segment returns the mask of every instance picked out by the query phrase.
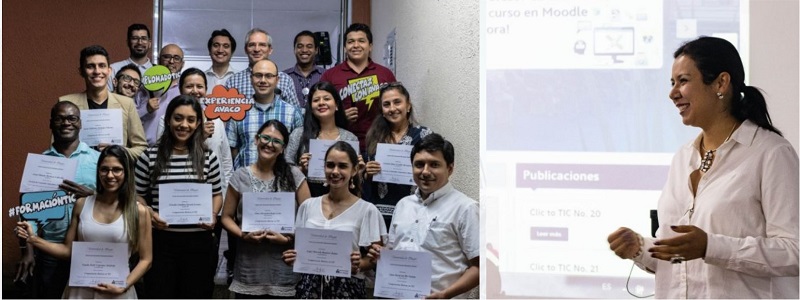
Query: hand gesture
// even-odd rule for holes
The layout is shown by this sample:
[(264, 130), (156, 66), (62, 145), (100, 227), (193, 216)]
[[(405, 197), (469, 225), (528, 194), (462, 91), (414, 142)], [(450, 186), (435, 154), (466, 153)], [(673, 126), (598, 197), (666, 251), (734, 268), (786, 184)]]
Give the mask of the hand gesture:
[(84, 198), (89, 196), (94, 195), (94, 191), (90, 188), (72, 181), (65, 179), (59, 186), (59, 188), (71, 194), (73, 194), (78, 198)]
[(381, 169), (381, 166), (379, 162), (375, 161), (370, 161), (366, 163), (366, 173), (368, 176), (372, 176), (378, 173), (380, 173)]
[(311, 158), (311, 154), (309, 153), (303, 153), (300, 158), (299, 161), (299, 166), (301, 170), (304, 174), (307, 174), (308, 172), (308, 165)]
[(292, 266), (296, 259), (296, 254), (297, 256), (296, 250), (292, 249), (290, 249), (283, 252), (282, 257), (284, 261), (287, 265)]
[(209, 120), (209, 121), (204, 122), (204, 126), (203, 131), (206, 138), (208, 138), (212, 136), (213, 135), (215, 126), (214, 127), (214, 122)]
[(257, 231), (250, 232), (244, 233), (243, 234), (242, 239), (245, 241), (252, 243), (260, 243), (265, 239), (266, 233), (265, 231), (261, 230)]
[(356, 105), (345, 110), (345, 115), (347, 119), (350, 124), (354, 123), (358, 118), (358, 107), (357, 109)]
[(272, 243), (279, 244), (287, 244), (289, 243), (289, 239), (288, 237), (281, 234), (282, 233), (275, 232), (271, 230), (267, 230), (264, 234), (264, 238), (270, 242)]
[(375, 243), (370, 246), (367, 256), (374, 263), (376, 263), (378, 259), (379, 261), (380, 256), (380, 252), (382, 248), (383, 247), (379, 244)]
[(617, 230), (608, 236), (608, 241), (610, 245), (610, 249), (615, 252), (616, 255), (624, 259), (630, 259), (634, 258), (641, 248), (639, 234), (630, 229), (625, 227), (622, 227)]
[(125, 289), (112, 284), (106, 283), (100, 283), (96, 286), (91, 288), (97, 291), (103, 293), (113, 295), (120, 295), (126, 292), (126, 290)]
[(355, 251), (351, 253), (351, 255), (352, 271), (351, 269), (352, 274), (356, 274), (359, 272), (360, 268), (360, 264), (361, 258), (360, 251)]
[(148, 113), (152, 113), (157, 110), (159, 109), (159, 98), (155, 97), (148, 99), (147, 109)]
[(160, 217), (158, 213), (154, 211), (151, 211), (151, 221), (154, 228), (161, 229), (161, 230), (165, 229), (169, 226), (166, 221), (161, 218)]
[(682, 225), (678, 226), (674, 225), (670, 227), (672, 231), (683, 234), (669, 238), (658, 240), (654, 242), (654, 246), (648, 250), (652, 257), (663, 260), (676, 262), (692, 260), (705, 257), (708, 240), (707, 234), (701, 229), (692, 225)]

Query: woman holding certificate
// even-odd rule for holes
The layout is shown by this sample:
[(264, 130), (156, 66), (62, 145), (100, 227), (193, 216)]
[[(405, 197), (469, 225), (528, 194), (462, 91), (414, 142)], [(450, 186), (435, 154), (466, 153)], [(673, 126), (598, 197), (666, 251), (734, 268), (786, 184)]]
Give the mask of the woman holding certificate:
[[(358, 142), (357, 136), (345, 129), (347, 122), (339, 93), (331, 83), (323, 81), (315, 84), (311, 87), (306, 104), (304, 120), (304, 126), (296, 129), (291, 133), (286, 150), (287, 157), (290, 162), (300, 167), (304, 174), (308, 174), (308, 166), (311, 155), (309, 151), (309, 140), (313, 139), (339, 141), (351, 141)], [(325, 178), (308, 178), (308, 184), (311, 196), (318, 197), (328, 192), (328, 188), (324, 184)]]
[[(17, 237), (28, 240), (28, 244), (59, 258), (68, 259), (73, 255), (82, 255), (72, 252), (73, 241), (94, 242), (127, 243), (128, 253), (138, 252), (140, 259), (126, 279), (124, 288), (109, 282), (101, 283), (93, 287), (67, 287), (63, 295), (67, 298), (137, 298), (136, 291), (131, 287), (149, 270), (152, 259), (152, 242), (150, 228), (150, 217), (145, 206), (137, 204), (132, 173), (132, 164), (128, 158), (127, 150), (117, 144), (104, 148), (100, 155), (97, 175), (98, 189), (96, 195), (78, 199), (72, 213), (72, 219), (63, 244), (48, 242), (35, 235), (27, 222), (18, 222)], [(123, 267), (127, 270), (128, 266), (126, 262)], [(71, 272), (80, 272), (74, 268)], [(127, 257), (123, 260), (127, 262)]]
[(685, 125), (698, 127), (702, 130), (697, 137), (679, 149), (675, 155), (658, 204), (658, 220), (660, 225), (654, 240), (623, 227), (610, 234), (608, 240), (610, 247), (620, 258), (633, 260), (637, 266), (655, 274), (655, 298), (798, 298), (798, 206), (800, 192), (798, 188), (798, 155), (792, 146), (772, 124), (763, 94), (755, 87), (746, 85), (743, 64), (735, 47), (724, 38), (702, 37), (682, 45), (674, 54), (671, 79), (672, 87), (669, 96)]
[[(302, 274), (300, 281), (297, 285), (295, 298), (367, 298), (364, 280), (364, 274), (361, 270), (372, 268), (373, 265), (369, 259), (361, 257), (359, 247), (367, 247), (380, 242), (381, 235), (386, 233), (386, 227), (376, 207), (370, 203), (359, 198), (360, 181), (358, 177), (358, 158), (355, 149), (347, 142), (339, 141), (329, 148), (325, 156), (325, 177), (330, 193), (304, 201), (297, 213), (296, 228), (324, 229), (351, 232), (353, 237), (351, 259), (352, 277), (338, 277), (306, 274)], [(293, 249), (284, 252), (284, 261), (288, 264), (294, 264), (298, 252)]]
[(197, 99), (189, 95), (180, 95), (169, 103), (165, 116), (165, 129), (156, 146), (146, 149), (138, 159), (136, 169), (136, 189), (139, 201), (150, 207), (153, 226), (153, 265), (145, 277), (148, 298), (211, 298), (213, 291), (213, 278), (215, 270), (211, 262), (217, 257), (213, 247), (213, 230), (216, 218), (222, 206), (220, 166), (216, 154), (204, 146), (205, 137), (201, 128), (203, 112)]
[[(402, 145), (408, 146), (407, 150), (410, 154), (410, 148), (426, 136), (433, 132), (426, 127), (416, 124), (408, 90), (399, 82), (387, 84), (380, 89), (380, 100), (381, 114), (376, 117), (369, 130), (366, 137), (366, 148), (365, 189), (364, 198), (374, 204), (383, 215), (386, 224), (391, 224), (391, 219), (397, 202), (404, 197), (413, 194), (416, 186), (411, 182), (403, 184), (375, 181), (374, 176), (381, 172), (381, 163), (375, 160), (379, 143)], [(402, 162), (409, 164), (408, 172), (409, 176), (411, 172), (410, 157), (406, 156)]]
[[(297, 207), (306, 199), (310, 197), (305, 177), (299, 169), (288, 164), (285, 158), (284, 149), (286, 138), (289, 134), (287, 128), (278, 120), (269, 120), (259, 128), (256, 140), (258, 155), (256, 163), (245, 168), (239, 168), (231, 178), (223, 211), (222, 224), (230, 235), (238, 237), (238, 245), (232, 283), (228, 289), (236, 293), (236, 299), (261, 298), (294, 298), (296, 285), (299, 279), (290, 266), (285, 265), (281, 258), (283, 252), (292, 247), (292, 235), (283, 235), (276, 230), (265, 230), (243, 231), (251, 225), (242, 222), (251, 223), (248, 216), (243, 215), (244, 200), (263, 203), (256, 195), (281, 193), (291, 198), (288, 212), (289, 216), (279, 216), (278, 218), (292, 220)], [(273, 210), (259, 215), (275, 214), (280, 210)]]

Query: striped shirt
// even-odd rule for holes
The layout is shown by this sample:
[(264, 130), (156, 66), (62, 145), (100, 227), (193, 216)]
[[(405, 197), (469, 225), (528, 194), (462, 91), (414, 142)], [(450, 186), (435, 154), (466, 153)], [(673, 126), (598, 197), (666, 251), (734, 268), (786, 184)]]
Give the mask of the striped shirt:
[[(204, 176), (204, 180), (200, 181), (192, 167), (192, 163), (189, 159), (188, 154), (184, 155), (173, 154), (170, 158), (166, 169), (162, 170), (162, 173), (155, 182), (151, 182), (150, 175), (155, 167), (157, 156), (157, 147), (148, 147), (140, 156), (137, 161), (135, 171), (135, 181), (137, 194), (145, 199), (156, 213), (159, 209), (159, 192), (158, 185), (162, 184), (177, 183), (204, 183), (211, 184), (212, 188), (212, 195), (221, 194), (222, 190), (221, 185), (221, 179), (219, 163), (216, 154), (210, 150), (205, 151), (205, 161), (203, 169)], [(169, 230), (172, 231), (190, 231), (203, 230), (197, 225), (169, 225), (170, 229), (185, 229), (183, 230)]]
[[(234, 74), (227, 79), (226, 88), (236, 88), (240, 94), (244, 95), (245, 98), (249, 99), (253, 98), (255, 91), (251, 81), (252, 68), (248, 66), (248, 68)], [(285, 102), (294, 106), (295, 108), (302, 109), (302, 107), (298, 101), (293, 80), (284, 72), (278, 72), (278, 82), (276, 91), (276, 95), (280, 95)]]
[[(256, 162), (257, 158), (257, 152), (255, 144), (255, 136), (262, 125), (269, 120), (275, 119), (284, 124), (289, 132), (303, 125), (303, 117), (298, 109), (282, 100), (280, 96), (276, 95), (273, 102), (269, 104), (261, 104), (256, 102), (253, 108), (247, 111), (245, 117), (242, 121), (229, 120), (226, 125), (226, 131), (230, 147), (240, 150), (238, 154), (234, 159), (234, 171), (240, 167), (248, 166)], [(289, 137), (285, 137), (284, 141), (288, 142)]]

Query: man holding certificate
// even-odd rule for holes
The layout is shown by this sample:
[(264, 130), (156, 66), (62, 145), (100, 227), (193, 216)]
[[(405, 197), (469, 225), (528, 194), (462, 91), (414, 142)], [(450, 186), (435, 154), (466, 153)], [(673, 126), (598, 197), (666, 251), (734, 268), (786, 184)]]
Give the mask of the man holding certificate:
[[(53, 137), (53, 142), (50, 148), (42, 154), (46, 155), (65, 158), (78, 161), (74, 181), (65, 180), (58, 188), (73, 194), (78, 198), (86, 197), (93, 194), (96, 187), (96, 173), (97, 163), (100, 153), (92, 149), (79, 139), (81, 124), (80, 111), (75, 104), (68, 102), (58, 102), (52, 107), (50, 115), (50, 127)], [(26, 281), (27, 276), (32, 274), (37, 287), (36, 293), (38, 297), (47, 298), (59, 298), (67, 282), (69, 271), (69, 262), (60, 260), (44, 252), (34, 251), (33, 247), (26, 247), (23, 252), (16, 279)], [(64, 241), (70, 221), (74, 204), (68, 204), (65, 208), (65, 215), (60, 219), (47, 221), (40, 224), (31, 221), (32, 230), (48, 242), (60, 243)]]
[[(431, 253), (431, 293), (424, 297), (428, 299), (443, 298), (465, 298), (479, 283), (479, 207), (477, 202), (458, 191), (450, 184), (448, 178), (452, 174), (454, 165), (454, 150), (452, 144), (437, 134), (431, 134), (421, 140), (411, 151), (414, 179), (418, 187), (416, 194), (401, 199), (395, 208), (393, 220), (385, 245), (389, 249), (427, 252)], [(367, 255), (376, 260), (381, 258), (381, 246), (374, 244)], [(391, 286), (375, 286), (376, 296), (382, 290), (391, 288)], [(377, 278), (384, 271), (379, 267)]]

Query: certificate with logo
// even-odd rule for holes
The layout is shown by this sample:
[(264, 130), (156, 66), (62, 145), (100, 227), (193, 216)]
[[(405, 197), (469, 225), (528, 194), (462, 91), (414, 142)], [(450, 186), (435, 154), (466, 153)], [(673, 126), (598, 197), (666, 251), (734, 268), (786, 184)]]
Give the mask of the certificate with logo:
[(128, 257), (128, 243), (82, 242), (74, 241), (72, 245), (71, 265), (69, 279), (69, 286), (78, 287), (89, 287), (96, 286), (100, 283), (109, 283), (124, 288), (126, 287), (126, 279), (129, 274)]
[(413, 146), (409, 145), (400, 145), (394, 144), (378, 143), (375, 156), (375, 160), (380, 163), (381, 171), (373, 176), (373, 181), (409, 185), (414, 185), (411, 160), (410, 155)]
[(192, 183), (159, 184), (159, 216), (171, 225), (207, 223), (211, 223), (213, 210), (212, 205), (212, 190), (210, 184)]
[[(308, 178), (319, 179), (324, 179), (325, 176), (324, 171), (324, 160), (326, 152), (331, 146), (337, 142), (336, 140), (331, 140), (309, 139), (309, 152), (311, 155), (308, 165)], [(357, 154), (359, 150), (359, 145), (357, 141), (345, 141), (352, 146)]]
[(78, 164), (77, 160), (61, 157), (29, 153), (27, 157), (20, 184), (20, 193), (47, 191), (59, 190), (59, 185), (66, 179), (74, 181)]
[(381, 250), (380, 257), (377, 263), (377, 267), (374, 296), (379, 297), (408, 299), (409, 298), (421, 298), (431, 293), (431, 279), (432, 271), (431, 254), (428, 252), (404, 251), (400, 250), (389, 250), (385, 248)]
[(91, 109), (89, 110), (81, 110), (81, 119), (82, 127), (80, 131), (80, 140), (90, 146), (96, 146), (102, 143), (118, 145), (123, 145), (123, 121), (121, 109)]
[(326, 275), (338, 277), (351, 277), (351, 262), (350, 258), (353, 251), (353, 232), (332, 230), (301, 228), (297, 228), (295, 233), (296, 243), (295, 241), (297, 256), (293, 268), (294, 273), (301, 273), (321, 275)]
[(295, 193), (289, 192), (270, 192), (260, 193), (246, 192), (242, 194), (242, 225), (241, 227), (243, 232), (250, 232), (262, 230), (269, 230), (281, 233), (293, 233), (295, 220)]

